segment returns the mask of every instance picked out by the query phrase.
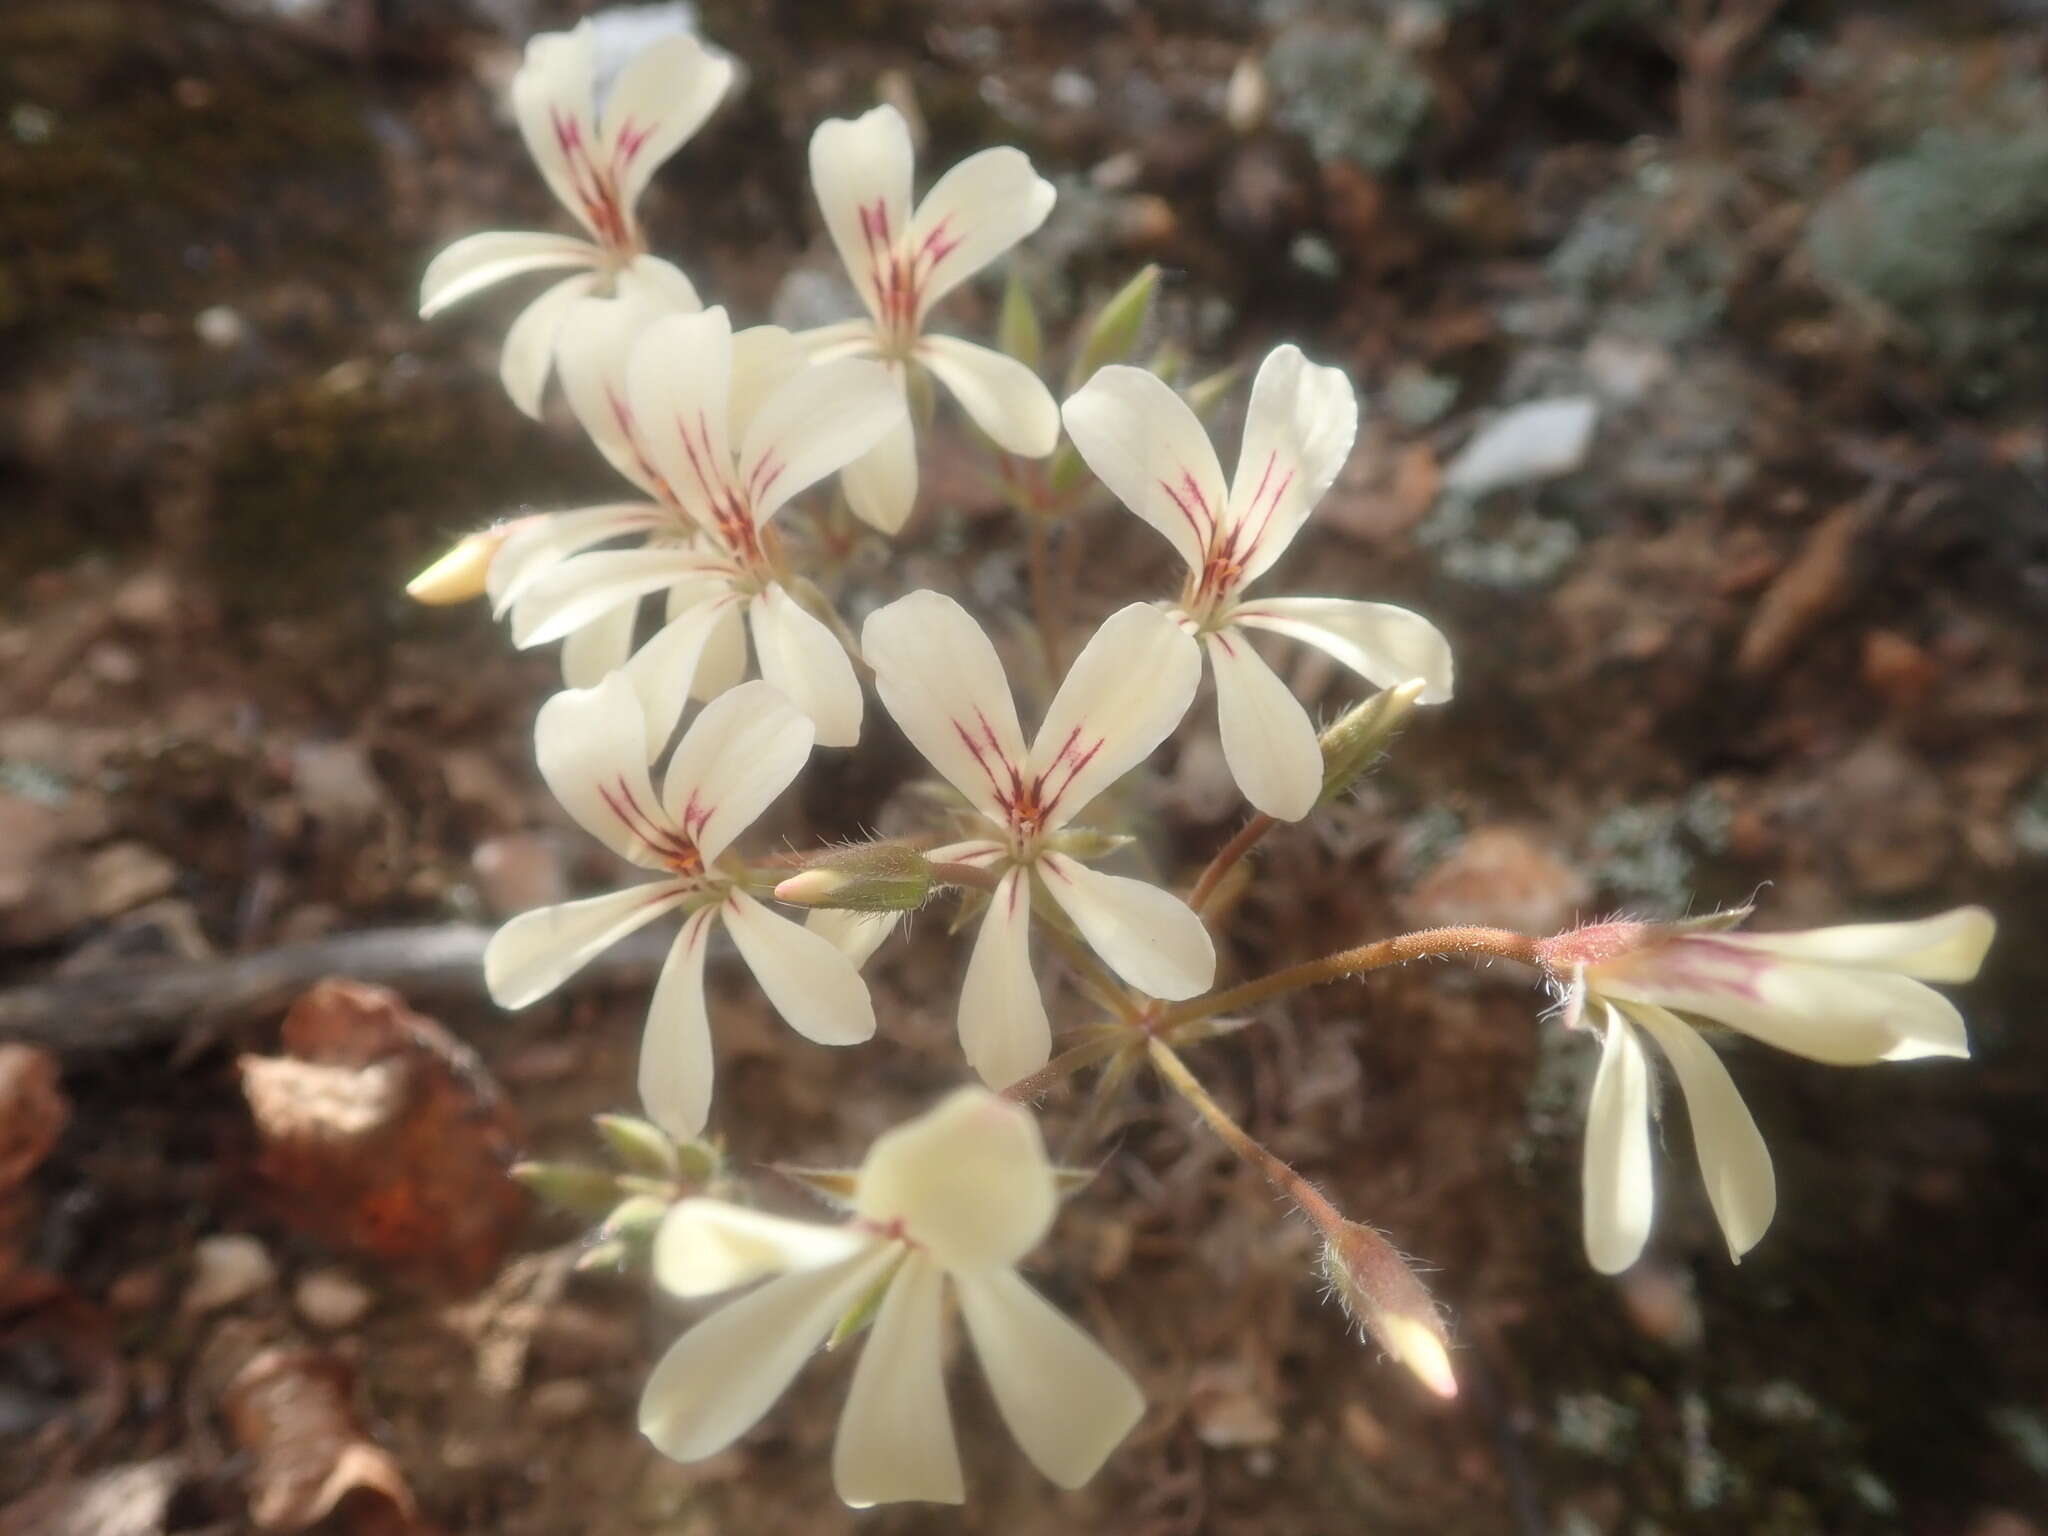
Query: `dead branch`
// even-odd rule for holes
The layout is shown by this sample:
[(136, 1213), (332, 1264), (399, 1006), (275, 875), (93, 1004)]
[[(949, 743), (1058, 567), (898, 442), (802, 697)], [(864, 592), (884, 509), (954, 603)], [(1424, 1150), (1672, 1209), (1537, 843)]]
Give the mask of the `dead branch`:
[[(192, 1031), (215, 1031), (282, 1012), (300, 992), (324, 977), (339, 976), (387, 986), (410, 998), (469, 999), (482, 995), (482, 956), (493, 929), (481, 925), (452, 924), (427, 927), (375, 929), (278, 947), (261, 953), (210, 960), (131, 966), (43, 981), (0, 992), (0, 1039), (27, 1039), (67, 1052), (117, 1049), (177, 1039)], [(673, 934), (643, 931), (601, 953), (572, 980), (570, 987), (651, 985)]]

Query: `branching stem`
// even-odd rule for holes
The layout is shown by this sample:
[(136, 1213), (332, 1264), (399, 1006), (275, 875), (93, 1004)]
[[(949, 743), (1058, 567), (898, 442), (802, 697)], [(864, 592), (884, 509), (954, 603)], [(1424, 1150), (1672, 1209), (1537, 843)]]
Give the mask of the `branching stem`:
[(1455, 955), (1484, 955), (1535, 964), (1536, 940), (1502, 929), (1458, 926), (1423, 930), (1370, 943), (1290, 966), (1232, 987), (1215, 990), (1166, 1008), (1158, 1021), (1161, 1028), (1248, 1007), (1286, 993), (1422, 958), (1448, 958)]

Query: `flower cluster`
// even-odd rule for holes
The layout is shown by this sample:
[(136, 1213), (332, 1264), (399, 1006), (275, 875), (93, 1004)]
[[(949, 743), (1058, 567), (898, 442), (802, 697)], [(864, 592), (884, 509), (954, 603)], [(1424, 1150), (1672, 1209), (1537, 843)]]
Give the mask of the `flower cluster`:
[[(713, 1043), (705, 966), (722, 932), (776, 1012), (811, 1042), (851, 1047), (877, 1033), (862, 964), (933, 891), (954, 891), (971, 921), (955, 1011), (964, 1064), (981, 1080), (877, 1141), (858, 1171), (814, 1180), (848, 1205), (844, 1222), (819, 1226), (706, 1195), (655, 1206), (654, 1275), (677, 1298), (705, 1298), (766, 1281), (687, 1330), (653, 1373), (640, 1412), (649, 1439), (679, 1459), (713, 1455), (754, 1424), (822, 1341), (868, 1330), (834, 1453), (834, 1481), (849, 1504), (963, 1497), (943, 1378), (945, 1297), (955, 1300), (1003, 1416), (1029, 1458), (1063, 1486), (1086, 1481), (1143, 1413), (1133, 1377), (1042, 1299), (1016, 1271), (1052, 1225), (1060, 1186), (1023, 1098), (1066, 1072), (1101, 1062), (1108, 1083), (1147, 1063), (1322, 1233), (1328, 1283), (1363, 1327), (1439, 1396), (1456, 1390), (1442, 1315), (1405, 1259), (1236, 1125), (1176, 1054), (1231, 1014), (1299, 986), (1433, 954), (1494, 954), (1540, 967), (1567, 997), (1566, 1018), (1602, 1034), (1585, 1153), (1585, 1242), (1600, 1270), (1631, 1264), (1649, 1236), (1651, 1072), (1640, 1036), (1656, 1041), (1685, 1094), (1712, 1205), (1738, 1258), (1762, 1235), (1776, 1204), (1770, 1158), (1700, 1021), (1828, 1062), (1965, 1054), (1961, 1017), (1923, 984), (1973, 975), (1992, 927), (1976, 909), (1911, 924), (1768, 937), (1711, 925), (1600, 924), (1540, 941), (1481, 929), (1407, 935), (1217, 991), (1216, 897), (1223, 878), (1272, 822), (1304, 819), (1363, 773), (1411, 708), (1452, 697), (1451, 646), (1425, 617), (1382, 602), (1252, 591), (1288, 550), (1351, 455), (1360, 409), (1350, 378), (1282, 344), (1257, 369), (1230, 478), (1191, 395), (1129, 358), (1137, 331), (1126, 306), (1082, 344), (1063, 404), (1038, 375), (1038, 326), (1006, 354), (932, 328), (935, 306), (1047, 221), (1055, 191), (1016, 148), (985, 148), (915, 197), (911, 131), (893, 106), (818, 127), (808, 157), (821, 220), (863, 315), (807, 333), (735, 322), (647, 247), (636, 206), (654, 171), (707, 121), (735, 79), (731, 64), (690, 37), (648, 47), (603, 88), (589, 24), (532, 40), (511, 95), (533, 161), (584, 235), (483, 233), (455, 241), (426, 270), (423, 315), (531, 271), (575, 269), (528, 304), (505, 337), (500, 373), (517, 408), (539, 415), (551, 377), (591, 446), (631, 488), (619, 500), (518, 518), (466, 539), (412, 585), (427, 602), (485, 594), (520, 648), (560, 643), (564, 688), (539, 710), (534, 743), (541, 775), (570, 818), (647, 879), (516, 917), (489, 944), (484, 975), (498, 1004), (520, 1009), (554, 992), (603, 950), (661, 918), (681, 919), (649, 1002), (638, 1071), (648, 1145), (697, 1147), (661, 1167), (712, 1167)], [(1045, 701), (1028, 739), (1002, 653), (956, 599), (921, 587), (842, 614), (848, 542), (910, 528), (936, 382), (989, 443), (997, 485), (1016, 487), (1016, 460), (1052, 461), (1013, 506), (1033, 534), (1100, 501), (1087, 477), (1169, 542), (1187, 572), (1179, 590), (1110, 612), (1062, 668), (1048, 604), (1036, 616)], [(798, 858), (748, 846), (747, 833), (821, 749), (861, 742), (868, 690), (948, 789), (919, 835)], [(1182, 726), (1208, 676), (1223, 757), (1256, 816), (1190, 888), (1096, 867), (1131, 841), (1123, 784)], [(1316, 646), (1380, 691), (1323, 731), (1252, 642), (1260, 634)], [(1033, 934), (1111, 1019), (1075, 1031), (1058, 1058)]]

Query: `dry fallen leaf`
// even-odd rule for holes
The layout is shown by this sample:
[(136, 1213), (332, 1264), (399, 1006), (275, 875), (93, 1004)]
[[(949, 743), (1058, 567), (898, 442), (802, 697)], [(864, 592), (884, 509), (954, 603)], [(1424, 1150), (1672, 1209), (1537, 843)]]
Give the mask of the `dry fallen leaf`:
[(386, 989), (331, 979), (314, 986), (296, 1003), (282, 1026), (283, 1057), (245, 1056), (240, 1063), (244, 1092), (262, 1140), (255, 1172), (282, 1220), (332, 1245), (373, 1257), (414, 1278), (467, 1292), (492, 1275), (525, 1208), (525, 1194), (506, 1174), (518, 1139), (514, 1114), (474, 1053)]
[(370, 1441), (350, 1405), (351, 1371), (340, 1359), (314, 1350), (272, 1347), (252, 1357), (226, 1387), (221, 1406), (234, 1440), (251, 1458), (246, 1477), (251, 1521), (262, 1530), (299, 1531), (321, 1520), (352, 1496), (356, 1530), (376, 1532), (413, 1531), (415, 1507), (411, 1492), (391, 1455)]

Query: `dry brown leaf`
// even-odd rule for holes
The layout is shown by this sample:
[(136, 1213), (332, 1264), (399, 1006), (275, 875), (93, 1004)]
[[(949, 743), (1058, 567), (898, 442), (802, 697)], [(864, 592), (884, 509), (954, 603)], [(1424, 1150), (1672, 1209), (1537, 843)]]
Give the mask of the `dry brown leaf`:
[(518, 1139), (514, 1114), (474, 1053), (386, 989), (338, 979), (316, 984), (294, 1005), (282, 1028), (287, 1057), (244, 1057), (240, 1063), (244, 1092), (262, 1140), (255, 1172), (282, 1220), (337, 1247), (377, 1258), (415, 1279), (467, 1292), (496, 1271), (513, 1230), (525, 1211), (525, 1194), (506, 1174)]
[(369, 1440), (350, 1403), (352, 1374), (343, 1361), (315, 1350), (273, 1347), (252, 1357), (226, 1388), (221, 1406), (234, 1440), (251, 1457), (246, 1479), (250, 1518), (262, 1530), (299, 1531), (326, 1517), (354, 1495), (355, 1529), (368, 1532), (414, 1531), (416, 1510), (411, 1492), (392, 1456)]

